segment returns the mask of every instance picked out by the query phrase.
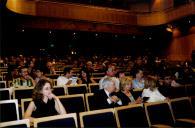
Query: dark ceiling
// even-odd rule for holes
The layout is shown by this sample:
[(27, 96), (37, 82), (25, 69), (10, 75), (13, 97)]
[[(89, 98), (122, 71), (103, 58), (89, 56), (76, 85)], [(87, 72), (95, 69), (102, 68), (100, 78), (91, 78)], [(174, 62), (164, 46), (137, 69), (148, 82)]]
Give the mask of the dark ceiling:
[[(5, 56), (14, 54), (17, 55), (21, 54), (32, 55), (40, 55), (40, 49), (45, 49), (45, 51), (51, 54), (61, 56), (65, 54), (69, 54), (71, 50), (74, 50), (81, 54), (106, 54), (110, 55), (114, 54), (118, 55), (137, 54), (135, 55), (144, 54), (150, 50), (156, 54), (161, 55), (166, 47), (168, 43), (172, 38), (172, 33), (167, 31), (166, 32), (167, 24), (156, 26), (142, 27), (141, 29), (144, 33), (143, 35), (121, 34), (107, 33), (103, 33), (82, 31), (76, 30), (78, 31), (62, 30), (42, 29), (18, 27), (17, 24), (20, 19), (24, 17), (23, 15), (18, 15), (13, 13), (6, 9), (5, 4), (6, 0), (2, 0), (0, 4), (1, 10), (0, 8), (1, 13), (0, 14), (1, 18), (0, 22), (1, 40), (1, 55)], [(189, 16), (170, 23), (172, 26), (177, 27), (181, 30), (183, 35), (188, 34), (188, 30), (190, 27), (195, 25), (195, 16)]]

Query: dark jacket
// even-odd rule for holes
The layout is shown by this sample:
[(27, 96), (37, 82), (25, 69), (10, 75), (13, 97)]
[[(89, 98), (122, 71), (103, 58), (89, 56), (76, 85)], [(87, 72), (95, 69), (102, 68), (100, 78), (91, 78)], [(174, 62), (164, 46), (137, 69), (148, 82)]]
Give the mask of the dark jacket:
[[(116, 94), (118, 98), (120, 98), (122, 102), (122, 105), (127, 105), (132, 102), (128, 96), (126, 95), (121, 91), (118, 91), (120, 92), (116, 92), (118, 93)], [(130, 91), (130, 92), (134, 98), (133, 94), (133, 91)]]
[[(106, 93), (104, 89), (102, 89), (98, 91), (94, 94), (94, 96), (96, 100), (94, 102), (96, 105), (96, 109), (101, 109), (110, 108), (116, 107), (120, 106), (116, 103), (111, 103), (110, 105), (107, 101), (108, 97), (106, 94)], [(114, 95), (116, 94), (111, 94)]]

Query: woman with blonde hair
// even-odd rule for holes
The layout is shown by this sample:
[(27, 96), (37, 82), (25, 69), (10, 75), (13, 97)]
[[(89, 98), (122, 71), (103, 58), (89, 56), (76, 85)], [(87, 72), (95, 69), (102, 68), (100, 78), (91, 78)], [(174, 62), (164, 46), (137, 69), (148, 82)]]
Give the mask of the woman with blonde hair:
[(122, 103), (122, 105), (134, 104), (138, 103), (142, 103), (142, 101), (141, 97), (139, 97), (135, 100), (133, 96), (132, 85), (132, 78), (130, 77), (125, 76), (121, 78), (120, 81), (120, 90), (117, 94), (117, 96), (121, 99)]

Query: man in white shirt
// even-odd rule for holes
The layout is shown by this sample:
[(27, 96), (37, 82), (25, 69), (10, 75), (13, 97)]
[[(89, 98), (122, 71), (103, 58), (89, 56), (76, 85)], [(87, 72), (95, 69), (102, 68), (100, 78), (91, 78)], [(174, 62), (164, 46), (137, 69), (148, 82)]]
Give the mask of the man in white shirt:
[(57, 79), (57, 86), (74, 85), (77, 84), (77, 77), (73, 77), (72, 78), (73, 72), (72, 68), (68, 67), (67, 67), (65, 68), (64, 69), (64, 75), (63, 76), (59, 76)]

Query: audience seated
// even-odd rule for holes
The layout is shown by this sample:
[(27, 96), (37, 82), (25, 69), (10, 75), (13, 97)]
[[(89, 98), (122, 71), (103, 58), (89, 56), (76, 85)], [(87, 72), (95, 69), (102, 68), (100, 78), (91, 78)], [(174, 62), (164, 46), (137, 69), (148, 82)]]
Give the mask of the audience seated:
[(124, 77), (120, 79), (120, 90), (121, 91), (117, 92), (117, 96), (121, 99), (122, 103), (122, 105), (134, 104), (138, 103), (142, 103), (142, 99), (143, 98), (139, 97), (135, 100), (133, 95), (133, 91), (131, 90), (132, 88), (132, 78), (130, 77)]
[(102, 85), (103, 89), (101, 89), (94, 94), (94, 97), (96, 97), (95, 99), (97, 100), (93, 102), (97, 103), (96, 104), (97, 108), (101, 109), (106, 108), (110, 108), (120, 106), (122, 105), (122, 101), (117, 97), (116, 92), (116, 88), (117, 90), (114, 80), (111, 78), (113, 77), (107, 77), (102, 81)]
[[(146, 61), (143, 63), (142, 57), (134, 61), (132, 58), (125, 58), (109, 57), (105, 56), (98, 60), (94, 57), (92, 61), (89, 61), (89, 66), (81, 69), (83, 66), (76, 66), (77, 70), (65, 68), (64, 75), (58, 78), (64, 77), (66, 78), (63, 84), (59, 84), (59, 78), (57, 86), (66, 87), (66, 85), (70, 84), (70, 86), (80, 83), (85, 84), (94, 83), (90, 76), (96, 73), (104, 74), (103, 69), (90, 70), (90, 74), (86, 68), (87, 67), (90, 69), (94, 69), (92, 62), (96, 62), (101, 65), (105, 60), (108, 61), (108, 65), (105, 66), (106, 70), (106, 76), (101, 79), (100, 84), (101, 90), (99, 90), (99, 86), (97, 86), (95, 93), (90, 101), (92, 101), (93, 105), (93, 109), (87, 109), (89, 110), (109, 108), (117, 107), (123, 105), (129, 105), (124, 107), (132, 106), (128, 104), (133, 104), (145, 102), (150, 102), (163, 101), (167, 99), (166, 97), (172, 98), (187, 96), (179, 92), (186, 92), (190, 96), (194, 96), (194, 84), (189, 81), (187, 80), (193, 76), (186, 71), (186, 66), (181, 64), (180, 71), (178, 76), (178, 71), (172, 70), (172, 68), (167, 68), (171, 66), (174, 67), (176, 63), (167, 64), (170, 63), (166, 60), (161, 70), (154, 70), (158, 72), (149, 71), (154, 67), (149, 68), (145, 66)], [(47, 82), (41, 86), (43, 87), (35, 87), (33, 97), (39, 97), (33, 99), (31, 103), (27, 103), (28, 108), (25, 114), (24, 118), (29, 118), (32, 122), (34, 118), (36, 118), (53, 115), (62, 114), (68, 112), (66, 103), (62, 105), (67, 109), (62, 108), (61, 109), (61, 104), (56, 96), (51, 91), (51, 86), (47, 79), (42, 73), (42, 69), (38, 70), (37, 67), (37, 76), (38, 76), (35, 80), (38, 85), (40, 83), (37, 81), (45, 81)], [(31, 77), (27, 71), (28, 67), (23, 66), (28, 64), (25, 62), (32, 62), (27, 58), (21, 58), (17, 61), (18, 64), (19, 62), (19, 66), (13, 62), (8, 61), (8, 67), (12, 62), (12, 65), (16, 65), (15, 67), (10, 67), (13, 71), (11, 77), (7, 77), (1, 76), (7, 80), (13, 80), (14, 87), (27, 87), (29, 88), (24, 88), (30, 90), (29, 86), (33, 86)], [(53, 69), (55, 68), (52, 65), (53, 71), (59, 69), (56, 71), (63, 72), (64, 66), (70, 65), (71, 68), (74, 64), (71, 57), (67, 62), (63, 60), (56, 59), (56, 65), (58, 60), (62, 64), (60, 68)], [(128, 62), (132, 62), (131, 67), (128, 71), (128, 73), (133, 71), (137, 67), (138, 71), (135, 76), (134, 83), (134, 88), (133, 87), (131, 78), (124, 76), (123, 71), (127, 76), (127, 70)], [(26, 94), (30, 93), (26, 90), (18, 95), (22, 97), (17, 97), (14, 93), (13, 98), (18, 99), (19, 103), (21, 98)], [(85, 64), (89, 58), (84, 58), (76, 60), (77, 58), (73, 59), (79, 62), (76, 63), (81, 63)], [(73, 70), (76, 75), (80, 73), (81, 79), (74, 79), (72, 74)], [(136, 97), (136, 93), (131, 88), (141, 90), (142, 95), (139, 94)], [(183, 113), (180, 115), (184, 115), (189, 114), (184, 111), (177, 111)], [(144, 71), (144, 76), (152, 77), (144, 80), (143, 73)], [(68, 104), (69, 108), (73, 109), (74, 108), (72, 104)], [(44, 87), (49, 89), (45, 89), (48, 93), (44, 95)], [(18, 75), (18, 70), (17, 66), (21, 69)], [(160, 64), (164, 61), (158, 61), (158, 64)], [(15, 88), (15, 92), (19, 89), (23, 89), (19, 88)], [(1, 117), (5, 111), (1, 111)], [(157, 89), (158, 81), (160, 85)], [(157, 64), (157, 62), (154, 62), (153, 65)], [(117, 74), (118, 70), (122, 71)], [(181, 104), (180, 107), (174, 107), (177, 109), (181, 107)], [(159, 116), (158, 112), (156, 117), (160, 117)], [(135, 84), (137, 80), (139, 84)], [(3, 110), (7, 110), (6, 106)], [(63, 87), (61, 92), (64, 92)], [(191, 84), (187, 86), (188, 82)], [(193, 105), (193, 98), (191, 102)], [(179, 82), (182, 81), (183, 85)], [(76, 101), (74, 106), (79, 107), (75, 106), (77, 103)], [(135, 62), (138, 65), (134, 65)], [(77, 85), (72, 87), (78, 87)], [(41, 96), (44, 99), (40, 99)], [(128, 125), (132, 127), (132, 124)], [(181, 124), (176, 126), (182, 126)], [(11, 89), (7, 89), (11, 91), (12, 93)], [(86, 108), (84, 106), (83, 110)], [(126, 59), (125, 61), (122, 59)], [(6, 93), (8, 94), (8, 90)], [(142, 96), (142, 98), (138, 97)], [(172, 107), (173, 110), (173, 104)]]
[(121, 70), (116, 73), (116, 77), (120, 79), (119, 80), (124, 77), (126, 76), (125, 73), (125, 71), (123, 70)]
[(35, 84), (34, 80), (33, 79), (28, 73), (28, 69), (26, 67), (22, 67), (19, 69), (19, 73), (20, 77), (13, 80), (13, 83), (14, 87), (28, 87), (36, 85)]
[(95, 79), (94, 81), (87, 69), (83, 68), (82, 68), (80, 72), (79, 78), (80, 78), (78, 82), (78, 84), (87, 84), (88, 85), (90, 83), (96, 83)]
[(64, 70), (64, 76), (59, 76), (57, 79), (57, 86), (74, 85), (77, 84), (77, 77), (73, 77), (73, 72), (72, 68), (68, 67), (65, 67)]
[(44, 70), (38, 67), (35, 69), (35, 79), (34, 79), (36, 84), (37, 84), (39, 80), (44, 79), (51, 80), (44, 75)]
[(153, 102), (162, 101), (166, 100), (166, 97), (162, 95), (159, 91), (157, 87), (157, 83), (154, 79), (150, 78), (146, 78), (148, 79), (145, 79), (145, 87), (142, 93), (142, 97), (145, 103), (146, 102)]
[(55, 69), (52, 63), (48, 61), (46, 64), (45, 73), (48, 74), (56, 74)]
[(133, 75), (134, 78), (132, 82), (132, 86), (134, 89), (139, 88), (144, 88), (144, 81), (143, 74), (143, 70), (139, 69), (135, 69), (134, 76)]
[(33, 122), (34, 118), (38, 118), (47, 116), (51, 116), (59, 114), (65, 114), (66, 112), (65, 108), (63, 106), (58, 97), (53, 94), (51, 88), (52, 90), (52, 85), (50, 81), (43, 79), (41, 79), (36, 85), (33, 91), (33, 95), (32, 96), (33, 100), (30, 103), (24, 115), (24, 118), (30, 119), (31, 122)]
[(87, 72), (88, 72), (91, 77), (93, 72), (94, 74), (93, 63), (91, 61), (87, 61), (86, 63), (86, 67), (85, 67)]
[(29, 61), (28, 63), (27, 61), (28, 71), (29, 75), (33, 78), (35, 77), (35, 63), (33, 61)]
[(119, 79), (115, 77), (116, 73), (117, 75), (116, 66), (112, 65), (110, 65), (106, 72), (106, 76), (104, 76), (104, 77), (100, 79), (99, 83), (100, 85), (100, 89), (103, 89), (103, 87), (102, 83), (105, 78), (110, 77), (112, 78), (115, 83), (116, 89), (119, 90)]

